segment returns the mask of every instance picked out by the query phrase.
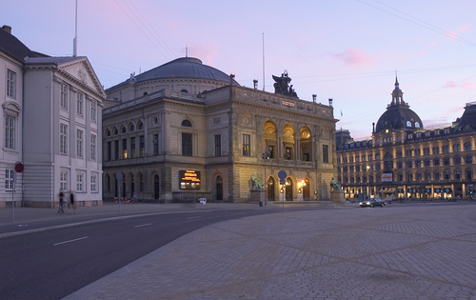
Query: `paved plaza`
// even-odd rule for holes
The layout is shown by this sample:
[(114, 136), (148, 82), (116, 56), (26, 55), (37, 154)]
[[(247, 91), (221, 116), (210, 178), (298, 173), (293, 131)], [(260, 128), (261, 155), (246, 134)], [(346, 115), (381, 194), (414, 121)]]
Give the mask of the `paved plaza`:
[(476, 204), (439, 203), (412, 205), (393, 204), (383, 208), (360, 208), (356, 205), (337, 205), (329, 209), (282, 212), (227, 221), (208, 226), (190, 233), (65, 298), (72, 299), (313, 299), (476, 299)]

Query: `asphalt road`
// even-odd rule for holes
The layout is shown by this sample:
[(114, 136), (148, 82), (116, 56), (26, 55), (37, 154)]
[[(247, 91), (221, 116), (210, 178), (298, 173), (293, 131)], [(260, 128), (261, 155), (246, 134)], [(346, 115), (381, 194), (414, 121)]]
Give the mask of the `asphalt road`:
[(271, 212), (264, 210), (235, 210), (227, 211), (164, 214), (131, 218), (76, 226), (45, 231), (4, 238), (0, 240), (0, 280), (1, 284), (0, 293), (0, 299), (60, 299), (147, 254), (161, 247), (183, 235), (197, 229), (217, 222)]

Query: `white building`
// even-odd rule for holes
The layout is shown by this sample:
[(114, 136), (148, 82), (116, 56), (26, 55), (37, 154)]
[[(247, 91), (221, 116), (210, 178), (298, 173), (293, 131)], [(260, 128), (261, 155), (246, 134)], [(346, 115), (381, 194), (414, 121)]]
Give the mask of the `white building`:
[(31, 51), (11, 34), (11, 28), (4, 26), (0, 33), (0, 66), (4, 71), (1, 75), (0, 91), (4, 113), (1, 117), (5, 133), (4, 146), (0, 151), (1, 162), (0, 167), (4, 169), (5, 187), (0, 189), (0, 207), (5, 207), (11, 199), (10, 177), (14, 163), (21, 160), (26, 168), (21, 177), (17, 178), (15, 193), (16, 202), (21, 200), (23, 205), (37, 207), (53, 207), (58, 200), (59, 191), (74, 192), (79, 205), (102, 205), (102, 185), (101, 178), (102, 162), (101, 147), (102, 107), (105, 93), (87, 57), (51, 57)]

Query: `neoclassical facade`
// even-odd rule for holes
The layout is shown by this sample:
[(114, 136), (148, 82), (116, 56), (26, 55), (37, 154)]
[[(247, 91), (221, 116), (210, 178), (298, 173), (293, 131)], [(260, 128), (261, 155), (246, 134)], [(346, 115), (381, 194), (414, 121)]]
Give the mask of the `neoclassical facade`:
[[(4, 72), (0, 72), (0, 92), (2, 96), (4, 145), (0, 152), (0, 166), (5, 185), (0, 191), (0, 207), (11, 206), (12, 192), (15, 202), (25, 206), (38, 207), (56, 207), (59, 191), (76, 193), (76, 199), (81, 206), (102, 205), (102, 109), (105, 93), (87, 57), (52, 57), (32, 51), (11, 34), (11, 28), (5, 25), (0, 31), (0, 66)], [(16, 181), (14, 186), (15, 162), (23, 162), (24, 172), (16, 174)]]
[[(119, 196), (133, 197), (143, 201), (174, 202), (189, 201), (203, 196), (210, 201), (241, 202), (250, 201), (251, 177), (255, 176), (266, 184), (268, 200), (302, 201), (329, 198), (329, 182), (332, 177), (337, 176), (335, 157), (335, 121), (332, 107), (301, 100), (297, 98), (243, 87), (223, 72), (205, 65), (196, 58), (184, 57), (136, 76), (106, 91), (109, 98), (121, 103), (103, 110), (103, 186), (104, 200)], [(287, 175), (282, 186), (278, 177), (279, 171), (285, 171)], [(119, 172), (123, 179), (120, 186), (116, 177)]]
[(392, 195), (396, 198), (426, 199), (435, 198), (473, 197), (476, 147), (476, 102), (466, 104), (462, 117), (457, 119), (451, 126), (431, 130), (425, 129), (419, 116), (409, 108), (405, 101), (397, 79), (392, 96), (392, 101), (374, 126), (371, 140), (355, 141), (349, 139), (349, 131), (336, 132), (337, 150), (337, 159), (339, 178), (347, 198), (357, 197), (358, 194), (388, 196)]

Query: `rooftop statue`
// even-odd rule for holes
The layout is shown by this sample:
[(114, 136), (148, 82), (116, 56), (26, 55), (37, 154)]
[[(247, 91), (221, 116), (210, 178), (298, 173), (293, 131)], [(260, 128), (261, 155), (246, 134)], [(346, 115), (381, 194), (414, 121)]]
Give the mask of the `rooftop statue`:
[(272, 76), (275, 82), (274, 84), (275, 92), (275, 93), (284, 95), (288, 96), (297, 97), (297, 95), (292, 85), (289, 86), (290, 81), (291, 83), (291, 79), (292, 78), (288, 77), (288, 74), (286, 70), (280, 77), (273, 75)]

